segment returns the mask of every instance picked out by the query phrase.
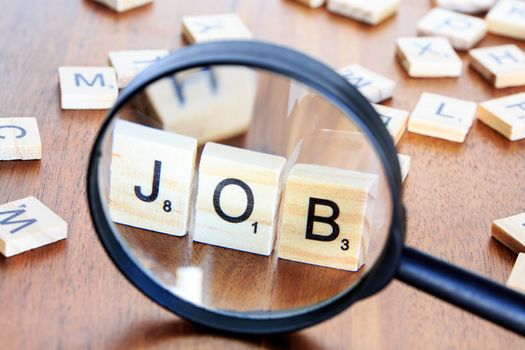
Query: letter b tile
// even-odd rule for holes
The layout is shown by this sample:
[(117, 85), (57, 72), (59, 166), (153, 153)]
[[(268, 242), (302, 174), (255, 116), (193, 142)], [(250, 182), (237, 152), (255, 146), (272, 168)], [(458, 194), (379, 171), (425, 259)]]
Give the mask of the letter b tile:
[(284, 259), (352, 271), (357, 271), (364, 263), (366, 255), (368, 236), (368, 229), (371, 213), (370, 196), (375, 195), (378, 179), (376, 175), (315, 165), (297, 164), (291, 171), (287, 181), (280, 233), (279, 250), (279, 257)]
[(286, 160), (281, 157), (232, 147), (213, 143), (207, 143), (202, 154), (199, 171), (199, 183), (197, 196), (194, 241), (265, 255), (270, 255), (272, 251), (275, 237), (275, 221), (280, 195), (280, 176)]

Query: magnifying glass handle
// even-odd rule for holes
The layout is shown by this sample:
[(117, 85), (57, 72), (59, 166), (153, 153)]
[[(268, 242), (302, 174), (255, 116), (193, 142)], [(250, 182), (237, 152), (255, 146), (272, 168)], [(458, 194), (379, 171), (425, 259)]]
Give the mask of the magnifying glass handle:
[(525, 335), (525, 295), (490, 280), (457, 267), (414, 249), (404, 246), (401, 262), (397, 274), (397, 278), (402, 281), (461, 308), (522, 335)]

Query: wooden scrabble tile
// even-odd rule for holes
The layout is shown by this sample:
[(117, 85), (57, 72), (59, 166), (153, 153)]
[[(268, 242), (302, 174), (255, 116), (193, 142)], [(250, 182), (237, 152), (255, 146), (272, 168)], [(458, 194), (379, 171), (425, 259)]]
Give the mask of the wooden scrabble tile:
[(508, 0), (503, 1), (499, 1), (489, 12), (486, 17), (486, 20), (489, 32), (509, 37), (516, 39), (525, 40), (525, 1)]
[(196, 209), (194, 241), (220, 246), (263, 255), (271, 255), (275, 238), (275, 223), (280, 197), (280, 177), (286, 160), (281, 157), (232, 147), (213, 143), (207, 143), (204, 148), (199, 167), (199, 179)]
[(395, 14), (399, 7), (400, 0), (327, 0), (327, 9), (331, 12), (339, 14), (371, 25), (376, 25), (391, 16)]
[(438, 37), (404, 37), (397, 39), (396, 55), (400, 62), (407, 72), (410, 77), (457, 77), (461, 74), (462, 68), (462, 62), (446, 38)]
[(113, 66), (115, 70), (119, 89), (120, 88), (124, 88), (138, 73), (151, 64), (169, 54), (169, 50), (136, 50), (132, 51), (117, 51), (109, 52), (109, 58), (111, 66)]
[(347, 81), (355, 87), (371, 102), (378, 103), (383, 101), (392, 97), (395, 84), (392, 80), (358, 65), (353, 64), (345, 67), (338, 71)]
[(0, 118), (0, 160), (28, 160), (41, 159), (41, 141), (36, 118), (28, 117), (24, 117), (20, 118)]
[(520, 292), (525, 293), (525, 253), (519, 253), (516, 261), (507, 282), (507, 286)]
[(503, 45), (501, 46), (487, 47), (469, 50), (470, 61), (470, 65), (485, 78), (494, 84), (495, 88), (501, 88), (515, 86), (525, 85), (525, 54), (520, 48), (515, 45)]
[(407, 127), (409, 112), (403, 110), (376, 104), (372, 104), (374, 108), (380, 116), (385, 126), (391, 135), (393, 139), (395, 144), (397, 144), (403, 135)]
[(111, 165), (109, 210), (112, 218), (116, 223), (123, 224), (172, 235), (181, 236), (185, 235), (188, 229), (191, 193), (195, 169), (195, 163), (197, 148), (197, 141), (192, 138), (151, 128), (122, 120), (118, 120), (113, 131), (113, 143)]
[(446, 9), (438, 8), (434, 8), (417, 23), (418, 34), (425, 36), (439, 36), (446, 37), (454, 48), (461, 50), (468, 50), (474, 46), (485, 37), (487, 29), (485, 21), (476, 17), (457, 13)]
[(39, 247), (67, 238), (67, 223), (36, 198), (32, 197), (28, 197), (1, 205), (0, 206), (0, 251), (4, 256), (8, 257)]
[(424, 135), (431, 136), (455, 142), (463, 142), (475, 118), (477, 106), (476, 103), (435, 94), (429, 93), (423, 93), (420, 98), (408, 121), (408, 131)]
[(474, 14), (485, 12), (489, 10), (494, 4), (496, 0), (433, 0), (434, 4), (440, 7), (459, 12)]
[(493, 221), (491, 231), (493, 237), (513, 251), (515, 253), (525, 252), (525, 212), (520, 214), (515, 215), (505, 218)]
[(410, 156), (402, 154), (398, 154), (398, 157), (400, 165), (402, 178), (402, 182), (404, 182), (408, 174), (410, 166), (411, 159)]
[(289, 173), (286, 186), (282, 214), (278, 252), (279, 258), (317, 265), (352, 271), (356, 271), (365, 263), (370, 221), (374, 220), (371, 216), (370, 196), (375, 196), (377, 190), (378, 176), (371, 174), (316, 165), (302, 164), (296, 164)]
[(199, 143), (221, 140), (238, 135), (246, 131), (251, 123), (257, 92), (258, 80), (255, 71), (242, 67), (215, 67), (200, 69), (178, 75), (172, 78), (165, 78), (147, 87), (146, 93), (152, 116), (160, 121), (166, 130), (197, 138)]
[(296, 0), (299, 2), (303, 4), (312, 8), (317, 8), (323, 6), (325, 2), (325, 0)]
[(153, 2), (153, 0), (95, 0), (95, 1), (105, 5), (106, 6), (118, 12), (122, 12), (138, 7), (145, 5), (149, 3)]
[(216, 40), (235, 39), (252, 39), (252, 34), (239, 17), (235, 14), (222, 14), (220, 15), (190, 16), (186, 16), (182, 18), (182, 35), (189, 43), (204, 42)]
[(115, 72), (113, 68), (105, 67), (59, 67), (59, 76), (61, 95), (61, 103), (62, 109), (106, 109), (111, 107), (115, 101), (118, 95), (118, 89)]
[(483, 122), (506, 137), (510, 140), (513, 141), (525, 138), (525, 93), (520, 93), (500, 98), (499, 98), (480, 103), (478, 110), (478, 118)]

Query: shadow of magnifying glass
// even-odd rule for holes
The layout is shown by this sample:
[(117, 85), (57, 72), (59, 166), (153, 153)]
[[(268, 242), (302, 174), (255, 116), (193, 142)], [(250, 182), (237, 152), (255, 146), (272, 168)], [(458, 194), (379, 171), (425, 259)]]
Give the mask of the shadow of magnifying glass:
[(108, 349), (119, 350), (137, 348), (146, 349), (171, 348), (191, 349), (195, 348), (204, 349), (216, 349), (220, 348), (235, 349), (248, 349), (264, 347), (272, 349), (289, 349), (292, 343), (298, 349), (321, 349), (321, 346), (305, 334), (298, 332), (280, 335), (266, 336), (233, 335), (216, 331), (178, 319), (173, 321), (157, 320), (142, 321), (132, 324), (127, 331), (116, 336), (105, 345)]

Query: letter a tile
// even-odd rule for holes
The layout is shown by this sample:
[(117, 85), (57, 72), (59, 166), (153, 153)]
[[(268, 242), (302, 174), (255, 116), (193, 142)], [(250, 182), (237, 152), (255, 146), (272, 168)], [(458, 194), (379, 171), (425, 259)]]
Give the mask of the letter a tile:
[(36, 198), (32, 197), (28, 197), (15, 201), (0, 205), (0, 251), (4, 256), (8, 257), (36, 248), (67, 238), (67, 223)]
[(0, 160), (26, 160), (41, 159), (41, 142), (36, 118), (26, 117), (24, 118), (0, 118)]
[(370, 197), (374, 196), (377, 189), (378, 176), (370, 174), (315, 165), (297, 164), (292, 169), (288, 177), (285, 192), (278, 252), (280, 258), (306, 263), (352, 271), (356, 271), (365, 263), (372, 208), (370, 204)]
[(59, 76), (61, 95), (61, 103), (62, 109), (107, 109), (111, 107), (115, 101), (118, 95), (118, 89), (115, 72), (113, 68), (105, 67), (59, 67)]
[(115, 222), (158, 232), (179, 236), (185, 235), (188, 229), (191, 192), (194, 175), (197, 146), (196, 139), (163, 131), (118, 119), (113, 132), (113, 144), (111, 166), (110, 189), (110, 201), (109, 205), (111, 217)]
[(207, 143), (202, 154), (199, 170), (199, 180), (196, 209), (194, 240), (199, 242), (265, 255), (271, 255), (275, 238), (275, 223), (280, 194), (280, 175), (286, 161), (283, 157), (251, 151), (213, 143)]

